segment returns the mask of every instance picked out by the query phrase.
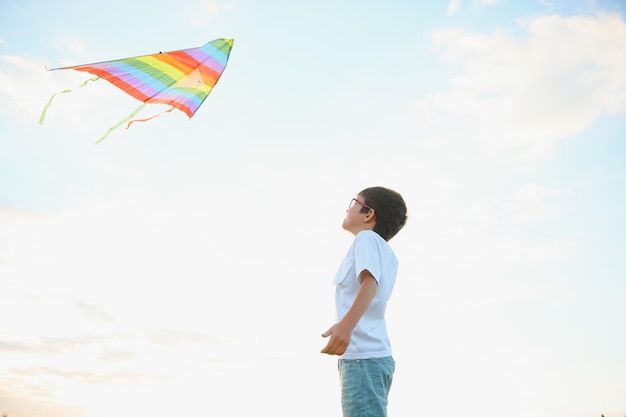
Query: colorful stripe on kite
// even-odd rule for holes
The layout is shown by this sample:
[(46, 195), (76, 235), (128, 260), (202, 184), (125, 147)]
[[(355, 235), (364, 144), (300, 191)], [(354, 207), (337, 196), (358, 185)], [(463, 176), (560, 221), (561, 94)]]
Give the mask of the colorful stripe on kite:
[[(155, 103), (173, 106), (168, 111), (177, 108), (191, 118), (212, 90), (226, 67), (233, 43), (233, 39), (216, 39), (201, 47), (122, 59), (90, 64), (59, 68), (53, 70), (70, 69), (91, 73), (108, 81), (128, 94), (141, 101), (142, 105), (129, 116), (112, 127), (96, 143), (100, 142), (114, 129), (127, 122), (127, 127), (136, 120), (128, 121), (138, 113), (146, 104)], [(46, 102), (38, 123), (43, 124), (46, 112), (56, 94)], [(72, 90), (64, 90), (57, 94), (70, 92)], [(154, 116), (140, 121), (151, 120)]]
[(184, 112), (191, 118), (212, 90), (226, 66), (233, 40), (220, 39), (207, 43), (203, 47), (137, 57), (67, 68), (90, 73), (99, 76), (144, 103), (158, 103), (170, 105)]

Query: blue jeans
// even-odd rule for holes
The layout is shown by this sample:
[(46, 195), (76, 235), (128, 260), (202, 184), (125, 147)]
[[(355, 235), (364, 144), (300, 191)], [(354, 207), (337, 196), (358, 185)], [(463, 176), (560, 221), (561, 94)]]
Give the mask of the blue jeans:
[(338, 366), (341, 388), (341, 398), (343, 417), (387, 417), (388, 396), (392, 382), (393, 374), (395, 370), (395, 363), (392, 357), (383, 358), (361, 359), (347, 360), (339, 359)]

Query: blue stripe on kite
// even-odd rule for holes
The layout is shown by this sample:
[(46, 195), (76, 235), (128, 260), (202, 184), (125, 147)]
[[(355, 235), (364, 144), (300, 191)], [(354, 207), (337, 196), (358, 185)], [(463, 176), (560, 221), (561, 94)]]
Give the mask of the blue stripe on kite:
[(191, 55), (199, 61), (202, 62), (209, 58), (212, 58), (223, 66), (225, 66), (229, 56), (222, 51), (216, 48), (212, 45), (208, 44), (201, 48), (189, 51), (190, 56)]
[[(149, 97), (153, 96), (167, 86), (165, 83), (140, 70), (137, 67), (118, 61), (113, 63), (101, 64), (93, 67), (105, 71), (111, 75), (120, 79), (134, 87)], [(171, 76), (166, 78), (171, 81)]]

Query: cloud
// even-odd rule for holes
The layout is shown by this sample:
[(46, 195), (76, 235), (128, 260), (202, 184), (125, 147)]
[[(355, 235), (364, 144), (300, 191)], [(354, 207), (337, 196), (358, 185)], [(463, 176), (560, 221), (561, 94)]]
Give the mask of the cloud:
[(12, 342), (0, 341), (0, 352), (29, 352), (34, 351), (33, 347), (26, 343), (13, 341)]
[(29, 222), (31, 220), (36, 219), (37, 215), (34, 211), (9, 204), (4, 204), (0, 203), (0, 266), (7, 265), (16, 261), (21, 254), (19, 249), (13, 246), (14, 237), (19, 236), (22, 225)]
[(74, 306), (82, 311), (86, 319), (90, 320), (99, 321), (114, 321), (114, 316), (107, 312), (105, 308), (101, 306), (94, 305), (86, 303), (78, 303)]
[(225, 2), (213, 0), (204, 0), (195, 2), (185, 8), (184, 14), (187, 19), (195, 25), (201, 26), (211, 22), (224, 11), (233, 7), (233, 2)]
[(80, 56), (84, 56), (87, 52), (87, 48), (81, 38), (67, 38), (56, 41), (54, 45), (56, 50), (64, 54), (75, 54)]
[[(3, 97), (0, 106), (0, 111), (17, 108), (22, 110), (31, 107), (34, 103), (34, 97), (38, 96), (40, 91), (43, 87), (43, 75), (45, 72), (43, 64), (39, 64), (29, 56), (25, 55), (2, 55), (0, 58), (0, 93)], [(40, 105), (44, 106), (42, 101)]]
[(150, 377), (148, 375), (131, 372), (116, 372), (103, 374), (99, 374), (94, 372), (78, 371), (70, 371), (48, 367), (27, 367), (29, 368), (17, 369), (13, 369), (12, 374), (17, 376), (30, 377), (37, 377), (39, 376), (78, 379), (87, 383), (101, 383), (114, 382), (121, 379), (139, 380)]
[[(455, 14), (459, 11), (462, 6), (461, 0), (451, 0), (448, 5), (447, 10), (447, 16), (451, 16)], [(473, 6), (480, 8), (486, 7), (495, 4), (500, 0), (476, 0), (473, 2)]]
[(473, 139), (488, 146), (501, 157), (515, 153), (528, 161), (549, 157), (555, 144), (588, 129), (600, 115), (626, 112), (626, 58), (622, 52), (626, 47), (626, 24), (619, 14), (600, 13), (596, 15), (583, 17), (539, 16), (519, 23), (525, 35), (517, 38), (502, 30), (487, 34), (471, 32), (461, 29), (444, 29), (434, 33), (432, 39), (441, 60), (451, 67), (450, 88), (432, 93), (415, 105), (424, 120), (436, 125), (446, 119), (447, 125), (469, 139)]
[(148, 339), (153, 343), (174, 347), (179, 347), (184, 343), (198, 343), (202, 344), (219, 342), (217, 338), (201, 332), (169, 329), (154, 329), (147, 332)]
[(532, 183), (523, 186), (514, 193), (514, 204), (513, 208), (514, 214), (513, 224), (528, 224), (549, 218), (556, 218), (567, 209), (553, 201), (560, 196), (569, 194), (569, 190), (563, 189), (552, 189)]
[(11, 245), (11, 235), (13, 234), (16, 223), (24, 222), (36, 215), (30, 210), (5, 203), (4, 204), (0, 202), (0, 266), (13, 261), (16, 255), (15, 249)]
[(572, 239), (560, 239), (540, 244), (539, 244), (530, 249), (529, 254), (529, 259), (534, 262), (547, 263), (570, 257), (580, 252), (580, 251), (584, 245), (580, 240)]
[(448, 16), (452, 16), (454, 14), (460, 9), (461, 5), (461, 1), (459, 0), (451, 0), (449, 4), (448, 3), (447, 14)]
[(138, 354), (137, 352), (124, 350), (105, 348), (103, 352), (98, 355), (98, 359), (104, 362), (116, 363), (125, 362), (133, 362), (137, 358)]
[[(54, 98), (53, 104), (48, 111), (45, 123), (46, 127), (53, 127), (58, 124), (88, 131), (93, 131), (93, 125), (100, 115), (109, 119), (108, 126), (112, 125), (110, 121), (119, 118), (120, 104), (136, 104), (131, 100), (124, 100), (125, 94), (107, 83), (87, 83), (88, 88), (77, 88), (89, 77), (84, 73), (76, 71), (46, 71), (46, 63), (39, 59), (26, 54), (0, 55), (0, 94), (3, 98), (0, 102), (0, 112), (6, 112), (18, 117), (24, 117), (31, 123), (36, 123), (44, 106), (53, 94), (68, 89), (72, 90), (71, 94), (64, 94)], [(90, 113), (93, 117), (84, 117)]]
[(54, 355), (69, 351), (80, 351), (90, 347), (97, 346), (106, 338), (102, 336), (84, 335), (67, 337), (42, 337), (41, 340), (35, 343), (20, 342), (18, 341), (0, 342), (0, 352), (27, 353), (33, 353), (49, 355)]

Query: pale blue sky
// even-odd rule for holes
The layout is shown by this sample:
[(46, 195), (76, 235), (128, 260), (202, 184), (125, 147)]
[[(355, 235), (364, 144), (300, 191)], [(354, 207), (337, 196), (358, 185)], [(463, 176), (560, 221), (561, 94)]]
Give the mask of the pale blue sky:
[[(624, 416), (626, 409), (626, 262), (623, 253), (626, 242), (626, 118), (626, 23), (622, 1), (516, 1), (508, 0), (396, 1), (181, 1), (171, 2), (3, 1), (0, 16), (0, 317), (0, 412), (13, 417), (122, 417), (197, 414), (207, 415), (340, 416), (335, 358), (320, 355), (323, 333), (334, 319), (331, 279), (352, 238), (340, 228), (348, 201), (361, 189), (378, 184), (401, 191), (410, 208), (410, 222), (391, 242), (400, 259), (400, 273), (388, 317), (397, 368), (389, 405), (391, 416), (442, 415), (532, 417)], [(55, 98), (43, 126), (36, 124), (42, 107), (53, 93), (80, 85), (88, 74), (44, 69), (198, 46), (220, 37), (235, 39), (229, 64), (218, 84), (191, 121), (178, 111), (115, 132), (96, 147), (94, 141), (139, 104), (103, 80)], [(141, 114), (148, 116), (161, 110), (148, 105)]]

